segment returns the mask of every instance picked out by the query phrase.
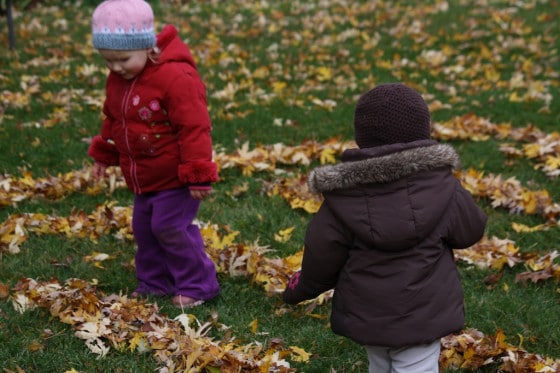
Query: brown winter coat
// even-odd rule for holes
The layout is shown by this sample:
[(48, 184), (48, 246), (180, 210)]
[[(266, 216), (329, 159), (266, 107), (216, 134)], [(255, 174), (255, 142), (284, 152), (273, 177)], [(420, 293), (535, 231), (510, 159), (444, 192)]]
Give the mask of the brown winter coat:
[(323, 193), (324, 203), (308, 225), (301, 273), (294, 277), (284, 294), (284, 301), (293, 304), (315, 297), (327, 290), (335, 288), (332, 306), (331, 324), (333, 331), (364, 345), (399, 347), (431, 342), (462, 328), (464, 324), (464, 310), (462, 289), (452, 250), (466, 248), (477, 242), (483, 235), (487, 218), (451, 171), (459, 165), (459, 157), (451, 146), (427, 139), (409, 143), (395, 144), (366, 149), (353, 149), (345, 151), (341, 164), (314, 169), (309, 176), (309, 185), (312, 191)]

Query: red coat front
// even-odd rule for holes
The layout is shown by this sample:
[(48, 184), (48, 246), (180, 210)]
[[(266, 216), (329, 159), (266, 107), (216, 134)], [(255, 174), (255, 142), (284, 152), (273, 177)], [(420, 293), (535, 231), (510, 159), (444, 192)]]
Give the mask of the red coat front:
[(199, 75), (188, 46), (182, 42), (175, 27), (167, 25), (158, 36), (157, 45), (162, 52), (155, 63), (149, 60), (144, 70), (132, 80), (127, 80), (112, 72), (108, 76), (106, 87), (106, 98), (103, 111), (106, 117), (103, 122), (100, 135), (94, 137), (88, 153), (95, 161), (110, 165), (119, 165), (129, 188), (136, 194), (165, 190), (193, 184), (208, 184), (218, 180), (216, 164), (212, 160), (211, 124), (207, 108), (206, 89)]

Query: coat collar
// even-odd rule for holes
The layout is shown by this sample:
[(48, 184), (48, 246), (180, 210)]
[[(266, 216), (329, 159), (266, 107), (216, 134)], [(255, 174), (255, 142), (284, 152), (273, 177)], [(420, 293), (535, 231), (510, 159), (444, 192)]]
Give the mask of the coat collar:
[(417, 172), (427, 171), (443, 167), (459, 168), (460, 164), (459, 156), (451, 145), (440, 144), (432, 140), (423, 140), (405, 144), (395, 144), (366, 149), (348, 149), (342, 156), (343, 162), (338, 164), (319, 167), (311, 171), (308, 178), (308, 185), (311, 192), (318, 193), (355, 187), (364, 184), (378, 184), (387, 183), (401, 179)]

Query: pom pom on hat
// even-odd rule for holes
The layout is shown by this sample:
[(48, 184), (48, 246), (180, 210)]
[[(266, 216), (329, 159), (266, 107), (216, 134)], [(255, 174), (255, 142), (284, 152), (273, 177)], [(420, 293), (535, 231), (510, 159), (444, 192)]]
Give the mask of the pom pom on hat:
[(132, 50), (145, 49), (154, 47), (156, 43), (156, 39), (154, 31), (154, 15), (151, 7), (145, 0), (106, 0), (97, 6), (93, 13), (92, 20), (93, 46), (97, 49), (124, 50)]
[(420, 94), (414, 90), (400, 83), (380, 84), (361, 96), (356, 106), (354, 120), (355, 141), (360, 148), (366, 148), (397, 143), (405, 143), (420, 140), (430, 139), (430, 125), (431, 121), (428, 107)]

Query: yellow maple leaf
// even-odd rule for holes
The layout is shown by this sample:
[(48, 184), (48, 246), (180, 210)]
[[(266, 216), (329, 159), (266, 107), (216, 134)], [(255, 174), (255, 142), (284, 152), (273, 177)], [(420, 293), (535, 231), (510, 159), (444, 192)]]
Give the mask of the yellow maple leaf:
[(310, 358), (311, 354), (307, 352), (303, 349), (299, 347), (295, 346), (290, 346), (290, 350), (292, 353), (292, 358), (294, 361), (301, 362), (308, 362)]
[(522, 233), (528, 233), (545, 230), (548, 229), (546, 225), (545, 224), (541, 224), (531, 227), (528, 226), (523, 224), (513, 222), (512, 224), (512, 228), (515, 232)]
[(500, 80), (500, 73), (495, 68), (487, 67), (484, 69), (485, 77), (486, 79), (493, 82), (496, 82)]
[(234, 231), (222, 237), (221, 237), (216, 229), (212, 226), (209, 225), (204, 227), (200, 228), (201, 233), (206, 242), (208, 242), (211, 247), (218, 250), (222, 250), (227, 247), (233, 245), (235, 238), (239, 233), (239, 231)]
[(145, 333), (141, 332), (139, 332), (134, 334), (133, 339), (132, 337), (129, 341), (129, 350), (132, 351), (138, 350), (140, 352), (145, 352), (149, 350), (150, 346), (148, 342), (146, 341), (145, 337)]
[(525, 144), (523, 147), (523, 151), (526, 157), (530, 159), (540, 157), (542, 148), (539, 144), (533, 143), (530, 144)]
[(253, 75), (252, 73), (253, 78), (258, 78), (263, 79), (267, 77), (270, 73), (269, 68), (265, 66), (261, 66), (259, 67), (253, 71)]
[(504, 256), (501, 256), (497, 258), (492, 260), (491, 259), (490, 267), (497, 270), (501, 270), (504, 266), (508, 264), (508, 258)]
[(254, 319), (249, 323), (250, 329), (251, 327), (251, 331), (254, 335), (257, 332), (258, 328), (258, 319)]
[(331, 80), (332, 76), (332, 72), (331, 68), (327, 67), (318, 67), (316, 70), (316, 71), (318, 78), (319, 81)]
[(553, 169), (559, 169), (560, 167), (560, 157), (558, 156), (547, 156), (545, 163), (548, 168)]
[(274, 237), (275, 241), (280, 242), (286, 242), (290, 239), (295, 227), (293, 226), (280, 231), (276, 234), (275, 232)]
[(242, 172), (243, 176), (252, 176), (255, 170), (255, 168), (252, 164), (248, 164), (242, 167)]
[(105, 253), (93, 252), (92, 254), (84, 257), (84, 260), (87, 262), (93, 261), (95, 262), (99, 262), (111, 259), (114, 259), (115, 257)]
[(302, 208), (303, 209), (307, 212), (309, 213), (313, 213), (317, 212), (322, 202), (314, 199), (304, 199), (304, 200), (296, 197), (290, 196), (285, 196), (285, 197), (290, 203), (291, 208), (294, 209)]
[(274, 82), (272, 85), (273, 91), (276, 93), (280, 93), (287, 87), (287, 83), (285, 82)]
[(263, 287), (266, 292), (272, 292), (271, 279), (272, 281), (272, 279), (269, 274), (268, 274), (260, 272), (254, 275), (254, 278), (255, 282), (260, 283)]
[(533, 214), (537, 212), (538, 206), (537, 196), (535, 192), (529, 191), (525, 191), (523, 192), (522, 193), (522, 203), (526, 213), (529, 214)]
[(517, 93), (518, 92), (512, 92), (510, 96), (509, 95), (509, 100), (512, 102), (521, 102), (522, 100)]
[(303, 250), (300, 250), (300, 251), (294, 254), (284, 258), (284, 264), (287, 268), (292, 270), (294, 272), (301, 267), (302, 260), (303, 256)]
[(471, 362), (470, 361), (474, 356), (476, 356), (476, 352), (475, 352), (474, 348), (470, 347), (468, 347), (464, 353), (463, 358), (464, 356), (465, 363)]
[(336, 158), (335, 157), (337, 152), (334, 149), (330, 148), (326, 148), (321, 151), (320, 156), (320, 163), (323, 164), (331, 163), (331, 164), (336, 162)]

